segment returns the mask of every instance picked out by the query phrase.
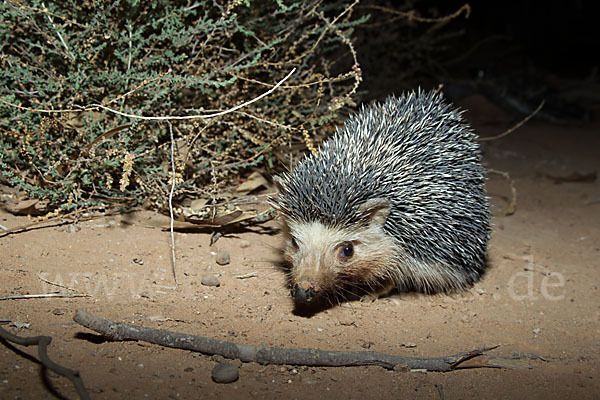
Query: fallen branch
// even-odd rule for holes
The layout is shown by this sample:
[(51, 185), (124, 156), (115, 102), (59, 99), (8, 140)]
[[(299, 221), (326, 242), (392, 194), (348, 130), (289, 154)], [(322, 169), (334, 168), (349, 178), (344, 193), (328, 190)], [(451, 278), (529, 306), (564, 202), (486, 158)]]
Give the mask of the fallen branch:
[(74, 321), (86, 327), (99, 333), (109, 339), (118, 341), (127, 340), (139, 340), (168, 347), (194, 351), (209, 355), (219, 355), (231, 359), (238, 359), (244, 362), (256, 362), (262, 364), (319, 366), (328, 366), (332, 367), (343, 366), (377, 365), (387, 369), (405, 366), (412, 370), (420, 370), (445, 372), (461, 368), (490, 367), (498, 367), (490, 363), (483, 362), (476, 365), (464, 362), (483, 355), (497, 346), (460, 353), (456, 355), (430, 358), (397, 356), (368, 351), (329, 351), (307, 348), (270, 348), (263, 346), (247, 345), (205, 337), (189, 335), (170, 331), (132, 325), (113, 321), (98, 317), (82, 310), (77, 310)]
[(62, 366), (56, 363), (49, 358), (47, 352), (47, 346), (51, 343), (52, 338), (48, 336), (22, 337), (17, 336), (0, 327), (0, 338), (13, 343), (24, 346), (37, 345), (38, 349), (39, 362), (46, 368), (60, 375), (65, 377), (71, 381), (75, 387), (80, 398), (86, 400), (91, 399), (85, 388), (79, 372)]

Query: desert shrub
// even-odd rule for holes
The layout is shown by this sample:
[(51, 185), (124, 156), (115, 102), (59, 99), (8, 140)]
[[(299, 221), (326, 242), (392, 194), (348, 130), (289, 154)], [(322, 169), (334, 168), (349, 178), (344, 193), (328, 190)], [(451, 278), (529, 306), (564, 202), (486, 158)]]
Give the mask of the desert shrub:
[[(0, 168), (3, 181), (24, 191), (32, 198), (46, 199), (51, 207), (78, 208), (100, 203), (145, 204), (160, 209), (165, 208), (170, 179), (176, 179), (176, 201), (204, 194), (218, 201), (222, 188), (237, 182), (249, 169), (259, 166), (269, 168), (289, 162), (282, 150), (307, 145), (340, 122), (339, 110), (350, 102), (360, 80), (360, 71), (350, 39), (354, 27), (368, 18), (353, 19), (353, 4), (342, 1), (325, 2), (317, 0), (234, 1), (214, 0), (182, 1), (151, 0), (95, 1), (10, 0), (0, 3)], [(98, 104), (125, 114), (145, 116), (175, 116), (205, 114), (233, 107), (265, 92), (295, 67), (295, 74), (269, 96), (235, 112), (209, 119), (173, 120), (176, 173), (173, 178), (170, 168), (170, 128), (165, 122), (136, 119), (91, 105)]]

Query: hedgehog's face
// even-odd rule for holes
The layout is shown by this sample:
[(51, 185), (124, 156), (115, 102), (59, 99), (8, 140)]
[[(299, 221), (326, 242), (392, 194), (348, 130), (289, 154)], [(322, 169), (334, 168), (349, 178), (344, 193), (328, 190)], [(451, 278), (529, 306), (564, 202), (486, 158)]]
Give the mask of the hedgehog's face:
[(316, 221), (310, 222), (288, 221), (289, 233), (284, 252), (285, 257), (291, 267), (290, 276), (293, 297), (297, 303), (310, 303), (324, 295), (346, 297), (347, 291), (357, 286), (366, 287), (377, 287), (389, 274), (389, 268), (393, 265), (394, 251), (395, 247), (390, 238), (383, 230), (384, 219), (372, 219), (365, 224), (350, 228), (331, 227)]

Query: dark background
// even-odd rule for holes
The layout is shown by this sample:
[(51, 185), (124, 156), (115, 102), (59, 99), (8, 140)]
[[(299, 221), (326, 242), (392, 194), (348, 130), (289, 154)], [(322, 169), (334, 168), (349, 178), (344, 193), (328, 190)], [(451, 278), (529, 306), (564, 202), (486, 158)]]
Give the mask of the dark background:
[(481, 35), (503, 34), (512, 38), (512, 43), (518, 45), (523, 53), (529, 57), (531, 61), (553, 71), (576, 75), (590, 73), (592, 67), (597, 66), (599, 59), (600, 42), (598, 12), (598, 2), (592, 1), (576, 0), (572, 1), (544, 1), (500, 2), (479, 1), (471, 2), (472, 12), (467, 36), (472, 40)]
[(564, 123), (585, 122), (591, 119), (600, 101), (598, 66), (600, 62), (600, 23), (597, 1), (571, 1), (532, 1), (510, 2), (470, 1), (470, 15), (465, 19), (465, 13), (443, 24), (417, 22), (395, 17), (393, 13), (370, 7), (375, 6), (401, 11), (415, 10), (420, 17), (440, 17), (453, 14), (466, 3), (458, 1), (421, 1), (397, 3), (381, 1), (361, 2), (356, 13), (370, 13), (371, 19), (357, 30), (355, 43), (364, 77), (363, 100), (384, 99), (387, 95), (421, 87), (428, 89), (443, 84), (447, 91), (459, 99), (474, 92), (485, 92), (495, 102), (502, 102), (502, 97), (520, 97), (519, 101), (529, 105), (513, 111), (521, 116), (545, 98), (547, 102), (546, 111), (557, 110), (559, 116), (564, 109), (569, 118), (563, 118)]

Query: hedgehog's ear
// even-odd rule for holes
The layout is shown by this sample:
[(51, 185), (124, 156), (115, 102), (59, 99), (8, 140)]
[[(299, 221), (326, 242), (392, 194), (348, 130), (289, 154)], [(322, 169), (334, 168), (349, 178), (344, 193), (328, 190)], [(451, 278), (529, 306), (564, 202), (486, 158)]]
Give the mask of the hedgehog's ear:
[(359, 212), (365, 215), (368, 225), (372, 225), (383, 226), (386, 221), (389, 214), (390, 208), (390, 200), (383, 198), (374, 198), (376, 199), (371, 199), (362, 204), (359, 208)]

